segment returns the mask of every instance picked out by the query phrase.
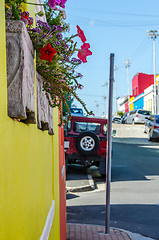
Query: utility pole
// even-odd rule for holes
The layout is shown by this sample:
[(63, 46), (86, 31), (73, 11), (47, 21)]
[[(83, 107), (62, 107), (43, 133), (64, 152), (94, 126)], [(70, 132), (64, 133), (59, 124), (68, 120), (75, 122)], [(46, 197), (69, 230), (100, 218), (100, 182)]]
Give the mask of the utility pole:
[(102, 85), (100, 86), (105, 87), (106, 87), (106, 93), (103, 97), (104, 101), (104, 109), (105, 115), (106, 117), (107, 107), (107, 98), (108, 92), (107, 94), (108, 81), (107, 81)]
[(157, 103), (156, 99), (157, 101), (156, 96), (156, 64), (155, 49), (155, 40), (159, 34), (157, 30), (147, 30), (148, 35), (148, 39), (150, 36), (153, 40), (153, 57), (154, 73), (154, 81), (153, 96), (153, 111), (155, 115), (157, 112)]
[(115, 99), (116, 113), (116, 117), (118, 115), (117, 106), (117, 90), (116, 77), (116, 72), (118, 69), (116, 65), (114, 65), (114, 74), (115, 88)]
[(99, 110), (98, 112), (99, 107), (99, 103), (95, 100), (96, 105), (95, 105), (97, 109), (97, 113), (96, 111), (97, 115), (96, 113), (97, 117), (99, 117)]
[(131, 64), (130, 59), (130, 58), (126, 59), (125, 60), (125, 66), (127, 69), (127, 77), (128, 91), (128, 109), (130, 112), (130, 90), (129, 77), (129, 68)]

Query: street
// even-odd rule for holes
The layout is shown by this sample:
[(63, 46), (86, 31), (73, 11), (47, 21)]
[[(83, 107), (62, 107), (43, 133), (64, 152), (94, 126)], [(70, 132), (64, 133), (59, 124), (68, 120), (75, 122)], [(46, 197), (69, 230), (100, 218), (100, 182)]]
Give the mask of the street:
[[(119, 228), (144, 235), (155, 239), (159, 239), (159, 190), (159, 143), (149, 144), (147, 141), (146, 144), (137, 144), (113, 142), (112, 174), (111, 191), (111, 196), (110, 219), (111, 227)], [(78, 193), (71, 193), (67, 194), (67, 218), (68, 222), (77, 223), (95, 224), (100, 225), (105, 225), (105, 187), (104, 178), (97, 182), (98, 189), (93, 191)]]

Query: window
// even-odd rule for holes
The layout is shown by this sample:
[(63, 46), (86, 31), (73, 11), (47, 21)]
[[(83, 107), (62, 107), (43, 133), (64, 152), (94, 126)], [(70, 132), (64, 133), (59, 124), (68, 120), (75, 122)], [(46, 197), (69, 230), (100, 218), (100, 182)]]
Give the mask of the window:
[(107, 124), (104, 124), (103, 127), (103, 134), (106, 135), (107, 133)]
[(151, 115), (151, 112), (149, 111), (143, 110), (139, 110), (138, 113), (144, 115)]
[(155, 121), (155, 120), (154, 116), (152, 116), (147, 119), (153, 122)]
[(156, 123), (159, 124), (159, 116), (157, 117), (156, 118)]
[(64, 125), (64, 129), (68, 131), (69, 133), (71, 130), (71, 121), (68, 122), (68, 123)]
[(91, 131), (97, 133), (95, 134), (100, 134), (101, 129), (101, 125), (99, 123), (83, 122), (74, 122), (74, 126), (73, 127), (74, 131), (79, 133), (85, 131)]

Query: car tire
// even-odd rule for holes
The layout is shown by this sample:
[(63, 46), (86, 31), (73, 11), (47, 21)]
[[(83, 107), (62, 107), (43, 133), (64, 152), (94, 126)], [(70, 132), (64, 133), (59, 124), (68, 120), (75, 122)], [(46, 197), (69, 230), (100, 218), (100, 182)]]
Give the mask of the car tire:
[(99, 137), (93, 132), (89, 131), (85, 131), (80, 134), (79, 135), (76, 140), (76, 147), (78, 151), (81, 155), (89, 156), (92, 155), (98, 151), (100, 143)]

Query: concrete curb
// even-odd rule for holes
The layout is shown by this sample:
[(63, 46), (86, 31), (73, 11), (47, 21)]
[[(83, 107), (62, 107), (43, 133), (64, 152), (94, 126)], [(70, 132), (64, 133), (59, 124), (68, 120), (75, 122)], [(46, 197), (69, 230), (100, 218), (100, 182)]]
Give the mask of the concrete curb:
[(147, 237), (137, 233), (133, 233), (129, 231), (118, 228), (111, 227), (114, 229), (116, 229), (126, 233), (131, 239), (132, 240), (155, 240), (155, 239)]
[(66, 193), (73, 192), (80, 192), (93, 191), (95, 189), (95, 185), (91, 175), (88, 173), (87, 173), (89, 185), (74, 187), (67, 187), (66, 189)]
[(93, 190), (96, 189), (94, 181), (91, 174), (88, 172), (88, 171), (87, 169), (87, 173), (89, 184)]

